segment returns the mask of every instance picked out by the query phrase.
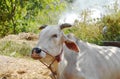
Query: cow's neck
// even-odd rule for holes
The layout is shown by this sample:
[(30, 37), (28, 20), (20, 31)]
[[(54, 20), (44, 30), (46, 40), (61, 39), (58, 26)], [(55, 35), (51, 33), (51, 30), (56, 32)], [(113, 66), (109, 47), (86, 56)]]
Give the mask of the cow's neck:
[[(51, 59), (51, 62), (49, 62), (49, 66), (48, 67), (49, 69), (52, 73), (52, 79), (59, 79), (59, 69), (58, 71), (59, 67), (58, 69), (59, 65), (63, 59), (63, 48), (60, 53), (60, 54), (53, 58), (54, 57), (48, 57), (50, 61)], [(48, 54), (47, 56), (49, 56)], [(47, 61), (47, 63), (48, 63), (48, 62)], [(54, 78), (55, 77), (57, 78)]]
[[(56, 72), (56, 79), (64, 79), (63, 77), (63, 73), (64, 69), (65, 68), (67, 64), (66, 65), (64, 54), (64, 49), (61, 55), (61, 61), (58, 62), (57, 60), (51, 65), (53, 66), (51, 66), (53, 71)], [(62, 77), (63, 78), (61, 78), (61, 77)], [(54, 78), (53, 77), (53, 79), (54, 79)]]

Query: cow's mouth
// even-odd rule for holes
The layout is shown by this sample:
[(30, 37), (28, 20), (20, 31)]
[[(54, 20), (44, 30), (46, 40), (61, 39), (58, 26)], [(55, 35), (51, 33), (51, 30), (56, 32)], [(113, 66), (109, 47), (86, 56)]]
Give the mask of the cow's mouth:
[(31, 54), (31, 57), (36, 60), (39, 59), (43, 58), (38, 54), (34, 52)]

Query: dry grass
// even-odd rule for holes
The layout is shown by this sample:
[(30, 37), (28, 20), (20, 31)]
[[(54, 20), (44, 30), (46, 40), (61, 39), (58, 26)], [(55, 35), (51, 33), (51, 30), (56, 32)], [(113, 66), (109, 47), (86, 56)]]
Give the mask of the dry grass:
[(38, 37), (39, 36), (31, 33), (21, 33), (17, 35), (9, 35), (1, 39), (0, 40), (0, 54), (3, 55), (11, 56), (18, 57), (29, 56), (30, 53), (32, 48), (36, 45)]
[[(0, 40), (0, 55), (1, 53), (0, 58), (0, 79), (51, 79), (49, 75), (50, 71), (42, 64), (38, 61), (36, 60), (32, 60), (29, 55), (31, 51), (32, 48), (36, 45), (38, 37), (39, 36), (34, 34), (28, 33), (21, 33), (17, 35), (9, 35), (1, 39)], [(8, 56), (3, 56), (6, 55)], [(10, 56), (12, 57), (7, 57)], [(13, 58), (16, 57), (18, 58)]]
[(0, 56), (0, 79), (51, 79), (49, 75), (50, 71), (42, 64), (38, 61), (33, 61), (26, 59), (16, 58), (4, 56)]

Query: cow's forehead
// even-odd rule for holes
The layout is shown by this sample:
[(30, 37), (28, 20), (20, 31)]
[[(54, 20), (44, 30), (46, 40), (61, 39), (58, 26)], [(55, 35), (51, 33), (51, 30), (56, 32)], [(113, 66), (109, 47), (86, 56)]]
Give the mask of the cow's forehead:
[(41, 29), (41, 33), (39, 34), (44, 35), (49, 35), (57, 33), (61, 32), (60, 31), (60, 30), (59, 26), (48, 26), (42, 30)]

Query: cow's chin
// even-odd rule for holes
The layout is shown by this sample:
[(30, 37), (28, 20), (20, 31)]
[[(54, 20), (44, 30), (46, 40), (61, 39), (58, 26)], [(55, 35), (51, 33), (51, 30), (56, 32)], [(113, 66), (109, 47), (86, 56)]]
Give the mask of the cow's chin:
[(42, 58), (39, 54), (35, 53), (33, 53), (31, 54), (31, 58), (32, 58), (36, 60), (38, 60)]

